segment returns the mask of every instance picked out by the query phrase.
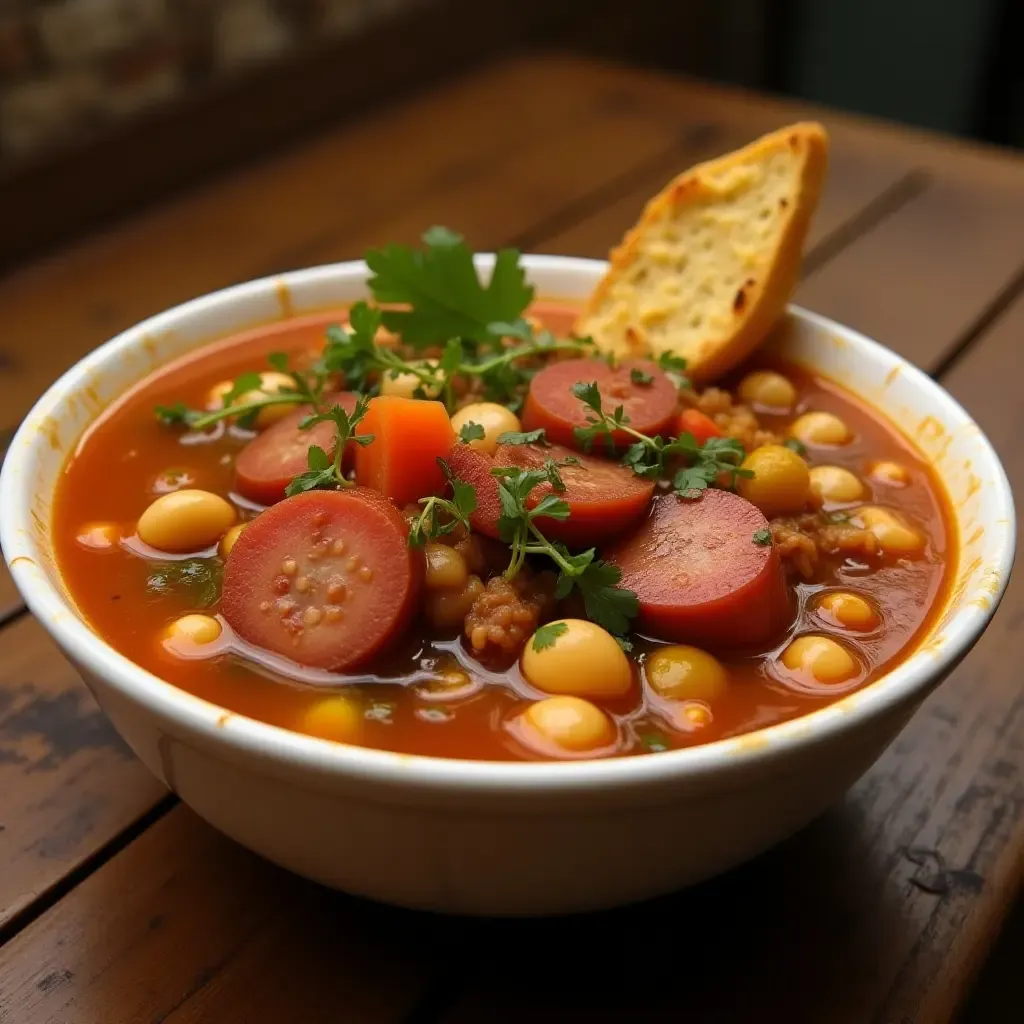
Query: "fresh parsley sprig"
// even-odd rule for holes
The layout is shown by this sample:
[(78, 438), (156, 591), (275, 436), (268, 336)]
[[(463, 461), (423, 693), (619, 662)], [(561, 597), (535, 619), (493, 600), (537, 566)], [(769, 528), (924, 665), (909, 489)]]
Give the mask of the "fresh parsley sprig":
[(502, 337), (492, 331), (491, 324), (518, 321), (534, 297), (534, 288), (528, 284), (516, 250), (506, 249), (497, 254), (489, 282), (485, 287), (478, 277), (472, 252), (460, 235), (443, 227), (432, 227), (422, 236), (423, 250), (395, 244), (366, 252), (366, 262), (371, 274), (367, 284), (378, 302), (400, 304), (406, 308), (383, 313), (383, 325), (399, 334), (407, 344), (419, 348), (435, 345), (440, 341), (455, 337), (486, 345), (498, 341)]
[(685, 459), (689, 464), (675, 472), (672, 478), (673, 489), (684, 498), (694, 498), (725, 475), (725, 486), (734, 487), (737, 478), (754, 476), (752, 472), (740, 467), (746, 454), (742, 444), (735, 438), (711, 437), (702, 445), (688, 432), (667, 441), (660, 436), (649, 436), (634, 429), (621, 404), (609, 413), (605, 411), (597, 383), (578, 382), (572, 388), (573, 395), (586, 405), (588, 410), (588, 426), (574, 428), (574, 434), (587, 451), (597, 442), (603, 440), (611, 453), (615, 450), (614, 432), (624, 433), (637, 440), (625, 450), (622, 462), (640, 476), (653, 480), (667, 475), (669, 459), (676, 457)]
[[(528, 555), (542, 555), (551, 559), (559, 569), (555, 592), (556, 599), (567, 597), (574, 587), (581, 593), (588, 617), (614, 634), (625, 634), (638, 611), (637, 594), (618, 586), (622, 573), (617, 567), (598, 560), (595, 548), (573, 555), (563, 544), (547, 539), (535, 523), (536, 518), (548, 517), (563, 521), (569, 518), (570, 506), (561, 496), (566, 488), (559, 469), (576, 461), (570, 458), (559, 462), (548, 458), (540, 468), (495, 467), (491, 472), (498, 480), (498, 490), (502, 511), (498, 524), (499, 535), (511, 548), (511, 561), (504, 575), (510, 580), (519, 572)], [(527, 499), (535, 487), (550, 484), (551, 492), (543, 496), (532, 509), (528, 507)]]
[(194, 410), (179, 402), (169, 406), (157, 406), (155, 410), (157, 418), (167, 425), (183, 425), (198, 431), (205, 430), (223, 420), (232, 418), (238, 426), (250, 427), (261, 409), (273, 406), (310, 404), (316, 407), (321, 401), (328, 374), (318, 365), (308, 372), (295, 370), (289, 366), (288, 356), (283, 353), (272, 353), (268, 358), (271, 367), (291, 377), (291, 385), (270, 392), (266, 391), (260, 374), (251, 370), (238, 376), (223, 397), (221, 407), (215, 410)]
[(325, 373), (342, 372), (348, 388), (367, 393), (375, 392), (381, 375), (409, 374), (418, 379), (417, 397), (439, 397), (450, 411), (454, 408), (456, 379), (479, 380), (483, 386), (484, 397), (492, 401), (512, 402), (520, 398), (533, 373), (527, 362), (557, 352), (582, 352), (593, 346), (589, 340), (558, 340), (548, 331), (535, 332), (523, 319), (512, 323), (494, 322), (489, 325), (494, 340), (504, 344), (507, 338), (519, 339), (521, 344), (504, 347), (496, 354), (478, 357), (473, 339), (449, 338), (439, 359), (407, 359), (392, 346), (377, 343), (377, 330), (387, 323), (388, 313), (361, 302), (351, 307), (349, 327), (331, 326), (327, 332), (327, 343), (319, 366)]
[(420, 500), (423, 510), (411, 526), (408, 541), (410, 547), (421, 547), (428, 541), (450, 533), (459, 527), (470, 529), (469, 518), (477, 508), (477, 495), (474, 487), (454, 475), (448, 463), (442, 457), (436, 460), (453, 492), (450, 499), (432, 496)]
[(369, 399), (360, 395), (351, 414), (339, 405), (335, 405), (328, 410), (310, 415), (299, 424), (300, 430), (307, 430), (320, 422), (332, 422), (336, 429), (333, 457), (317, 445), (310, 445), (307, 454), (307, 471), (298, 475), (287, 485), (285, 493), (290, 497), (303, 492), (320, 489), (332, 489), (351, 486), (342, 471), (342, 462), (346, 445), (350, 441), (363, 446), (373, 443), (374, 434), (356, 434), (355, 429), (366, 415)]

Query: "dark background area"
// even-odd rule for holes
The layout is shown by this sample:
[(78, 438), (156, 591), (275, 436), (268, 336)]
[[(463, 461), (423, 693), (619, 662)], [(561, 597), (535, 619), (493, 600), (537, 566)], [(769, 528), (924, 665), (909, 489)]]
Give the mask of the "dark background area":
[(0, 268), (30, 258), (170, 193), (346, 118), (502, 54), (525, 48), (572, 52), (804, 98), (827, 105), (1004, 145), (1024, 145), (1024, 65), (1019, 56), (1024, 30), (1024, 5), (1018, 0), (629, 0), (245, 0), (0, 0)]

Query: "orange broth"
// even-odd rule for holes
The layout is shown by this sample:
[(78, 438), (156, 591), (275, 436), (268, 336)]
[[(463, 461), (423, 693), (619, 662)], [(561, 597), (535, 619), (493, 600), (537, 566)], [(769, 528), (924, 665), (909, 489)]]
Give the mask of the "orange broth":
[[(68, 459), (55, 496), (53, 534), (60, 571), (80, 611), (98, 635), (134, 662), (169, 682), (230, 711), (290, 729), (300, 729), (304, 712), (327, 691), (357, 689), (363, 714), (356, 741), (362, 745), (409, 753), (490, 760), (535, 759), (542, 756), (521, 744), (507, 725), (515, 714), (541, 695), (524, 681), (517, 667), (498, 673), (481, 669), (454, 629), (443, 635), (418, 622), (370, 668), (374, 679), (281, 671), (250, 648), (218, 645), (215, 657), (183, 657), (170, 653), (159, 640), (168, 624), (187, 611), (218, 612), (183, 592), (155, 593), (147, 581), (174, 557), (142, 551), (132, 539), (137, 518), (162, 491), (168, 470), (187, 473), (186, 484), (233, 499), (244, 519), (258, 511), (233, 493), (233, 459), (253, 434), (230, 429), (218, 440), (201, 444), (156, 421), (153, 407), (181, 401), (198, 408), (214, 383), (265, 366), (265, 356), (275, 350), (300, 355), (320, 346), (325, 327), (345, 317), (338, 311), (265, 324), (203, 348), (154, 373), (120, 399), (90, 427)], [(944, 490), (917, 450), (877, 413), (830, 381), (794, 364), (760, 360), (757, 365), (780, 370), (798, 387), (799, 406), (791, 417), (760, 416), (763, 426), (778, 430), (805, 408), (835, 412), (852, 428), (854, 441), (810, 461), (848, 467), (864, 480), (870, 501), (899, 509), (928, 538), (923, 557), (871, 566), (828, 559), (813, 581), (794, 584), (799, 610), (789, 634), (766, 651), (715, 651), (729, 671), (729, 687), (698, 722), (670, 712), (643, 682), (643, 662), (659, 642), (637, 637), (633, 653), (636, 680), (629, 696), (600, 704), (618, 724), (617, 754), (635, 754), (708, 742), (748, 732), (814, 711), (879, 678), (914, 651), (940, 607), (956, 566), (951, 514)], [(777, 655), (790, 636), (810, 630), (842, 637), (866, 668), (855, 680), (837, 685), (796, 685), (778, 670)], [(837, 585), (865, 594), (882, 611), (883, 625), (866, 634), (845, 632), (821, 620), (808, 606), (813, 594)], [(440, 699), (421, 684), (426, 677), (459, 665), (473, 676), (477, 687), (466, 696)], [(901, 487), (883, 485), (867, 477), (867, 463), (882, 459), (899, 461), (910, 470), (910, 484)], [(122, 542), (103, 549), (79, 541), (85, 524), (111, 521), (119, 526)], [(575, 314), (571, 304), (540, 303), (534, 307), (554, 333), (567, 333)], [(719, 386), (730, 388), (742, 374), (734, 374)], [(202, 553), (216, 565), (216, 551)]]

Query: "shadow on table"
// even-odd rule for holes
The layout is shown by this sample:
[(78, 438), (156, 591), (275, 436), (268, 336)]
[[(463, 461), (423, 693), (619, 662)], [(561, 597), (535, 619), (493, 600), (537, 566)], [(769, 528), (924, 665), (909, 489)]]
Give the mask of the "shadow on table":
[[(748, 1020), (758, 1005), (788, 1012), (787, 1021), (867, 1021), (893, 979), (881, 978), (881, 964), (899, 962), (888, 945), (900, 938), (894, 889), (886, 884), (895, 865), (882, 863), (852, 805), (841, 805), (774, 850), (724, 876), (688, 890), (621, 910), (559, 918), (515, 920), (448, 918), (384, 908), (339, 896), (370, 932), (402, 933), (403, 943), (421, 944), (442, 959), (443, 975), (433, 996), (436, 1006), (423, 1019), (450, 1022), (639, 1019), (653, 1013), (673, 1021), (685, 1007), (687, 1020)], [(864, 915), (865, 902), (877, 906), (875, 914)]]

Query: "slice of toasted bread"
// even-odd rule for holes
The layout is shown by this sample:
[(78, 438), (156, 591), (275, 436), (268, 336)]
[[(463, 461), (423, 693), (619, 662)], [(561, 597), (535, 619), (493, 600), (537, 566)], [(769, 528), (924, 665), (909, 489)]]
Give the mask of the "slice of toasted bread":
[(623, 355), (658, 355), (669, 352), (686, 358), (690, 376), (699, 381), (711, 380), (742, 361), (763, 339), (783, 311), (797, 281), (803, 245), (825, 175), (828, 143), (825, 129), (818, 123), (800, 123), (764, 136), (747, 147), (684, 172), (648, 202), (640, 219), (610, 256), (610, 267), (575, 325), (579, 336), (591, 335), (601, 349)]

